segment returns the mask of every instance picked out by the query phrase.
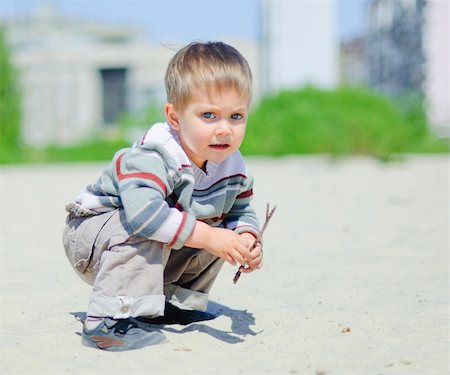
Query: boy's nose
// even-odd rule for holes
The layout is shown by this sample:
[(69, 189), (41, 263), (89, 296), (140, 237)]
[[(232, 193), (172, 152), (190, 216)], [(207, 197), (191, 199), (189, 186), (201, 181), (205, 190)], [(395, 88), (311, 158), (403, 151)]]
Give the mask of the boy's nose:
[(221, 120), (216, 129), (216, 134), (219, 135), (227, 135), (231, 133), (231, 128), (229, 123), (225, 120), (222, 121)]

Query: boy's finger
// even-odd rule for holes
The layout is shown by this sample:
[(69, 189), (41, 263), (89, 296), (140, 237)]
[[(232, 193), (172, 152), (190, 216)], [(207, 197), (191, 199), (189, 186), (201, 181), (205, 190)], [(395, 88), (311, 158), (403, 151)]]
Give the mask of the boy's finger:
[(230, 265), (234, 266), (236, 265), (236, 261), (235, 260), (232, 256), (228, 255), (228, 257), (227, 255), (225, 259)]
[(239, 270), (243, 273), (250, 273), (254, 271), (255, 270), (251, 267), (247, 267), (241, 266)]
[(250, 260), (254, 258), (254, 257), (251, 252), (249, 248), (244, 245), (245, 246), (242, 246), (238, 249), (237, 249), (242, 257), (244, 257), (247, 261), (241, 264), (243, 264)]
[(247, 264), (254, 269), (258, 269), (262, 267), (262, 255), (261, 253), (257, 255)]
[(248, 262), (238, 250), (235, 250), (232, 255), (231, 255), (236, 262), (242, 265), (246, 265), (247, 263)]

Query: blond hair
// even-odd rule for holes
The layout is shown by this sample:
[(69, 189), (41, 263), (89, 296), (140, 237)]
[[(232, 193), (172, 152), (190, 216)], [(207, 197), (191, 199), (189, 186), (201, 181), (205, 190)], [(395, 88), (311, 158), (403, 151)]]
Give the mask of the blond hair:
[(221, 42), (209, 42), (205, 43), (193, 42), (179, 50), (172, 58), (168, 65), (165, 76), (165, 81), (167, 96), (167, 101), (180, 110), (184, 109), (187, 105), (189, 101), (192, 88), (200, 89), (204, 89), (210, 92), (216, 90), (228, 90), (233, 89), (240, 94), (245, 101), (249, 104), (252, 96), (252, 74), (247, 60), (233, 47)]

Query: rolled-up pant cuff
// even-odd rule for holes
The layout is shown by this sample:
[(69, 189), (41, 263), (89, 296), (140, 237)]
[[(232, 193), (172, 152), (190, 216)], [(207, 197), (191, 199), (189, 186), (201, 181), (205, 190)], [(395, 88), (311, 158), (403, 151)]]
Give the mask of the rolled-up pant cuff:
[(127, 296), (118, 296), (112, 297), (93, 292), (91, 296), (88, 307), (87, 315), (99, 317), (111, 317), (114, 319), (125, 319), (130, 317), (149, 316), (155, 317), (163, 315), (166, 296), (162, 295), (155, 295), (139, 297), (136, 298)]
[(164, 287), (164, 292), (166, 296), (166, 300), (173, 305), (182, 309), (189, 310), (193, 310), (206, 311), (208, 302), (208, 294), (184, 288), (173, 284), (169, 284)]

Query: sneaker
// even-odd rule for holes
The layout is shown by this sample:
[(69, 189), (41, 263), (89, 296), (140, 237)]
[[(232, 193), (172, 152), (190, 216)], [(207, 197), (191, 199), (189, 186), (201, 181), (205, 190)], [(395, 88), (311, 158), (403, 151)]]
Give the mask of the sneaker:
[(92, 330), (88, 330), (83, 324), (82, 339), (82, 344), (86, 346), (108, 351), (122, 351), (138, 349), (143, 347), (163, 343), (166, 339), (165, 335), (157, 329), (147, 330), (140, 329), (132, 318), (116, 320), (108, 318), (104, 318), (102, 322)]

